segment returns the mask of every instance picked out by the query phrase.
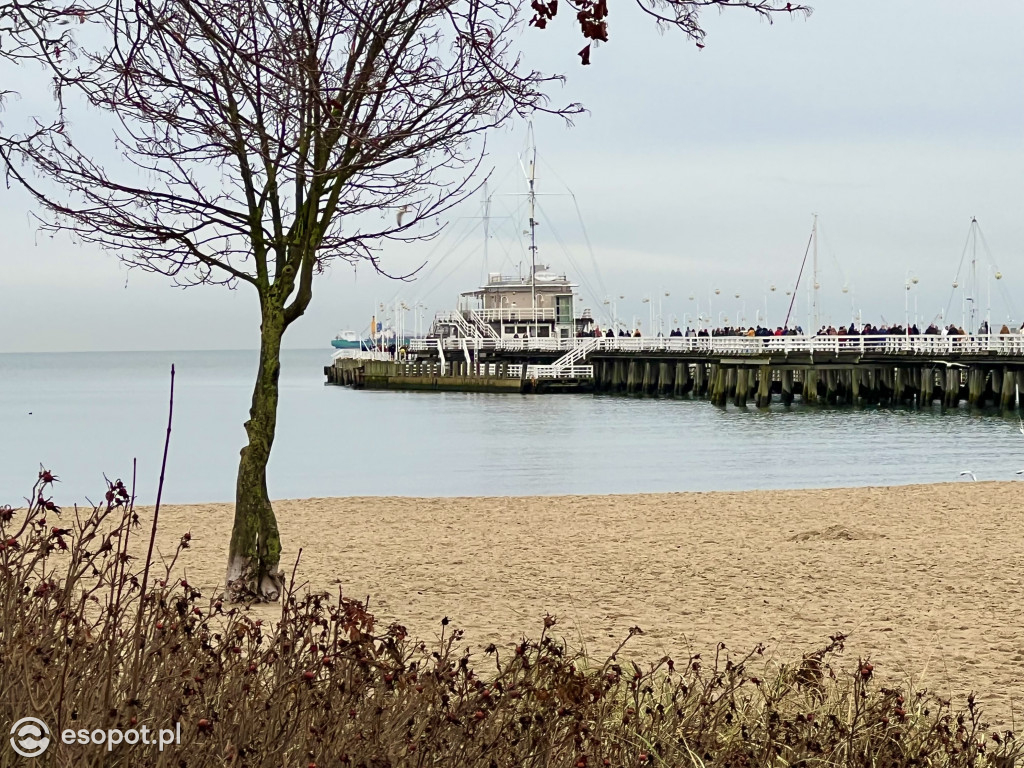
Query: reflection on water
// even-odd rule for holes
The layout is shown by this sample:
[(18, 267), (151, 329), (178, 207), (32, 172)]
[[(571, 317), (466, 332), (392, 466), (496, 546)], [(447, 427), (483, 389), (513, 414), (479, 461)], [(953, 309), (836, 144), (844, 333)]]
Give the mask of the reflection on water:
[[(281, 415), (268, 484), (275, 498), (350, 495), (509, 495), (817, 487), (955, 481), (969, 468), (981, 479), (1013, 479), (1024, 464), (1024, 440), (1015, 417), (934, 410), (774, 407), (766, 411), (715, 408), (702, 401), (635, 399), (585, 395), (538, 396), (354, 391), (322, 384), (329, 352), (287, 351), (282, 372)], [(59, 496), (66, 502), (100, 494), (103, 472), (129, 476), (133, 457), (138, 457), (140, 499), (152, 502), (165, 426), (169, 365), (177, 365), (177, 396), (165, 498), (172, 502), (230, 500), (256, 363), (254, 352), (111, 353), (0, 356), (0, 503), (13, 503), (26, 494), (41, 462), (57, 471), (63, 482)]]

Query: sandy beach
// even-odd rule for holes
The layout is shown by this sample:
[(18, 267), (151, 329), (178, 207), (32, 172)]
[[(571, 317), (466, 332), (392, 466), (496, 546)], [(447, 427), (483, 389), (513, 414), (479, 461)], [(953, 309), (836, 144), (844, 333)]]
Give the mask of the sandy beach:
[[(761, 641), (778, 660), (797, 659), (836, 632), (848, 634), (847, 662), (869, 656), (884, 678), (914, 678), (920, 685), (957, 697), (976, 689), (993, 722), (1024, 721), (1024, 531), (1018, 483), (966, 483), (882, 488), (596, 496), (470, 498), (343, 498), (288, 500), (275, 503), (285, 548), (284, 565), (288, 573), (300, 548), (299, 577), (311, 587), (366, 598), (380, 621), (400, 621), (418, 638), (435, 638), (444, 615), (466, 631), (466, 642), (478, 650), (488, 642), (509, 643), (526, 633), (536, 637), (546, 613), (557, 615), (563, 635), (595, 655), (609, 653), (635, 624), (645, 631), (629, 645), (636, 659), (712, 651), (719, 641), (740, 654)], [(165, 507), (161, 514), (161, 550), (168, 551), (181, 533), (191, 530), (194, 546), (183, 562), (190, 581), (213, 590), (222, 578), (233, 509), (228, 503)]]

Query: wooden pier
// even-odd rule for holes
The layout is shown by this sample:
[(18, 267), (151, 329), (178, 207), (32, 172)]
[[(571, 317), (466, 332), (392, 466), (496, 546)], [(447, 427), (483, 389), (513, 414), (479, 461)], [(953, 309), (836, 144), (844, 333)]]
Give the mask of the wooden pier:
[(596, 392), (630, 396), (705, 398), (717, 405), (768, 407), (774, 400), (789, 405), (797, 398), (807, 404), (851, 405), (860, 404), (957, 407), (962, 401), (977, 407), (1019, 408), (1024, 382), (1024, 336), (718, 337), (524, 339), (509, 341), (486, 339), (419, 339), (410, 345), (415, 361), (393, 362), (337, 359), (326, 371), (329, 382), (367, 388), (518, 392)]
[(387, 361), (336, 358), (331, 365), (324, 368), (328, 383), (364, 389), (519, 393), (593, 392), (594, 380), (590, 376), (582, 378), (565, 377), (541, 379), (527, 376), (528, 366), (508, 363), (455, 362), (445, 366), (435, 361)]

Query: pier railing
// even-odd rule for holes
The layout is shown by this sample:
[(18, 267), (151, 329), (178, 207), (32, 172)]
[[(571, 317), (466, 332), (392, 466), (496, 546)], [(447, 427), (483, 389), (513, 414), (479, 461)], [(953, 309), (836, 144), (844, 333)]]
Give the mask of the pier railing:
[[(821, 353), (825, 354), (858, 353), (937, 356), (988, 353), (1024, 357), (1024, 334), (994, 335), (952, 335), (785, 336), (746, 337), (736, 336), (686, 337), (613, 337), (494, 339), (474, 340), (473, 346), (476, 350), (517, 352), (522, 351), (568, 352), (585, 347), (587, 352), (657, 352), (734, 354), (752, 356), (776, 353)], [(447, 350), (461, 350), (462, 339), (413, 339), (410, 343), (410, 352), (425, 352), (440, 345)]]

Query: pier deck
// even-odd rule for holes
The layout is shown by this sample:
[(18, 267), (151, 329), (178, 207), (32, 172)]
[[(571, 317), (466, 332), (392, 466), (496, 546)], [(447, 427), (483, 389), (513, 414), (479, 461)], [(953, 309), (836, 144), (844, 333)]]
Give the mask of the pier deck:
[(768, 406), (775, 395), (788, 405), (799, 395), (804, 402), (907, 404), (925, 405), (937, 401), (953, 407), (963, 400), (978, 406), (1020, 407), (1019, 393), (1024, 387), (1024, 334), (1003, 336), (946, 336), (598, 337), (563, 339), (506, 339), (474, 338), (414, 339), (409, 346), (410, 360), (383, 364), (393, 368), (374, 368), (380, 361), (336, 361), (327, 371), (329, 382), (357, 386), (410, 389), (472, 389), (478, 391), (595, 391), (630, 395), (706, 397), (717, 404)]

